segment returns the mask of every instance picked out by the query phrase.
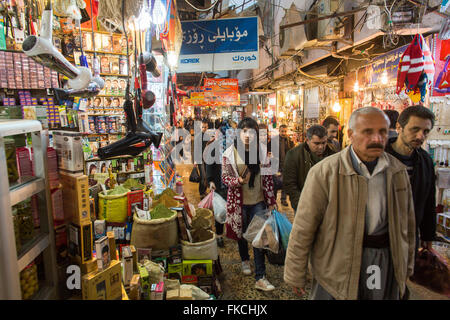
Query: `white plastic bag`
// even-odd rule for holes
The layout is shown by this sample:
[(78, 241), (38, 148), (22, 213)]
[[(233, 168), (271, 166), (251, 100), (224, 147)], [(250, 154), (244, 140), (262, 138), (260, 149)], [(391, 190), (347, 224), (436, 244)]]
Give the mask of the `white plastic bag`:
[(246, 232), (243, 235), (244, 239), (252, 243), (256, 236), (263, 227), (265, 223), (268, 218), (266, 215), (254, 215), (254, 216), (252, 220), (247, 228)]
[(256, 248), (265, 249), (269, 250), (277, 254), (279, 250), (279, 241), (278, 230), (275, 218), (272, 214), (265, 222), (263, 226), (259, 231), (253, 241), (252, 246)]
[(213, 207), (214, 215), (216, 221), (221, 224), (224, 224), (226, 220), (226, 215), (227, 211), (226, 206), (226, 202), (218, 193), (214, 193), (213, 203)]

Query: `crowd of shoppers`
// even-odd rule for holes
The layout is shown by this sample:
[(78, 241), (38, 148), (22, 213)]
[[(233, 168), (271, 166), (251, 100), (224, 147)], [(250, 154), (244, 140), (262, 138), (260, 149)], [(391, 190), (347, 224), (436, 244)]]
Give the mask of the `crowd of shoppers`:
[[(243, 235), (255, 215), (261, 215), (276, 208), (277, 191), (281, 190), (281, 204), (287, 206), (287, 195), (295, 214), (284, 266), (284, 279), (300, 297), (304, 295), (308, 268), (313, 272), (313, 285), (309, 299), (370, 299), (408, 299), (409, 293), (406, 283), (414, 271), (415, 256), (420, 247), (429, 248), (436, 235), (436, 180), (432, 159), (422, 146), (434, 125), (434, 113), (422, 106), (411, 106), (400, 114), (371, 107), (359, 108), (352, 113), (346, 131), (350, 145), (342, 146), (342, 128), (336, 118), (329, 117), (320, 125), (313, 125), (306, 130), (306, 141), (295, 146), (287, 135), (287, 126), (279, 126), (278, 160), (274, 158), (271, 134), (261, 135), (267, 126), (245, 117), (238, 125), (227, 120), (213, 125), (217, 134), (201, 148), (220, 142), (218, 136), (231, 132), (232, 139), (221, 140), (222, 163), (207, 164), (204, 169), (205, 183), (199, 191), (203, 197), (208, 187), (222, 196), (227, 202), (227, 215), (225, 226), (215, 223), (219, 246), (223, 246), (223, 232), (229, 238), (237, 241), (243, 274), (252, 275), (248, 245)], [(253, 248), (254, 258), (255, 289), (271, 291), (276, 288), (267, 280), (264, 249)], [(275, 160), (279, 161), (279, 170), (270, 174), (262, 174), (262, 169), (268, 167)], [(255, 145), (257, 149), (257, 161), (250, 161), (250, 150)], [(202, 134), (209, 128), (210, 123), (203, 121)], [(372, 282), (374, 274), (379, 278)], [(238, 148), (240, 142), (245, 148)]]

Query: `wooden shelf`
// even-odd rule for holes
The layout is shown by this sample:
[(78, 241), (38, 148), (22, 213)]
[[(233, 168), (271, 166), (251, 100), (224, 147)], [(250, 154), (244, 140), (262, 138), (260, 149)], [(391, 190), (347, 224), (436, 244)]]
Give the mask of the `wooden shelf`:
[(108, 76), (123, 77), (128, 77), (128, 75), (118, 74), (102, 73), (100, 73), (100, 76)]
[(93, 50), (84, 50), (85, 53), (92, 53), (105, 54), (116, 55), (127, 56), (127, 54), (125, 53), (112, 52)]

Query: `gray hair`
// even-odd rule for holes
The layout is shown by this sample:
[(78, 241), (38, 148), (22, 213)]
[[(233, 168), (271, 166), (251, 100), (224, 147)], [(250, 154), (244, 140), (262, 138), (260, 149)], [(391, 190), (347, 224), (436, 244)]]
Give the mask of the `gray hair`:
[(320, 125), (312, 125), (306, 132), (306, 136), (308, 140), (310, 140), (312, 139), (314, 135), (321, 139), (322, 138), (326, 136), (327, 136), (327, 131), (325, 127)]
[(353, 111), (350, 117), (348, 125), (349, 129), (354, 130), (355, 128), (356, 123), (357, 119), (360, 115), (377, 114), (378, 114), (384, 117), (387, 123), (388, 128), (390, 125), (390, 121), (388, 116), (380, 109), (373, 107), (362, 107), (364, 108), (355, 109), (357, 110)]

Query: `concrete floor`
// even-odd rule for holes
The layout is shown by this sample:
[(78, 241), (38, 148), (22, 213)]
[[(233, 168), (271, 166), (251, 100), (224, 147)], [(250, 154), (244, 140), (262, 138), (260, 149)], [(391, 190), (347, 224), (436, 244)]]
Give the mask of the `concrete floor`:
[[(266, 260), (266, 273), (268, 280), (277, 288), (273, 291), (267, 293), (254, 289), (255, 282), (254, 275), (246, 276), (241, 273), (241, 262), (238, 251), (237, 242), (224, 237), (225, 248), (219, 248), (220, 259), (224, 271), (220, 278), (223, 292), (221, 299), (230, 300), (265, 300), (280, 299), (285, 300), (300, 299), (295, 295), (290, 287), (283, 280), (283, 266), (272, 265)], [(189, 182), (189, 176), (192, 169), (192, 165), (177, 165), (177, 173), (183, 178), (184, 184), (184, 191), (190, 203), (196, 206), (200, 200), (198, 189), (198, 184)], [(411, 300), (450, 300), (450, 299), (444, 296), (433, 292), (419, 285), (409, 282), (409, 286), (411, 293)], [(291, 207), (281, 206), (279, 191), (277, 201), (280, 212), (285, 213), (290, 220), (293, 221), (294, 213)], [(306, 290), (309, 294), (311, 286), (311, 279), (308, 279)], [(252, 249), (249, 250), (251, 258), (252, 270), (254, 270)], [(301, 298), (306, 299), (307, 297)]]

